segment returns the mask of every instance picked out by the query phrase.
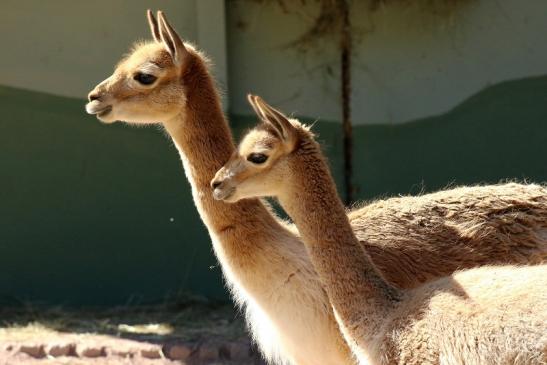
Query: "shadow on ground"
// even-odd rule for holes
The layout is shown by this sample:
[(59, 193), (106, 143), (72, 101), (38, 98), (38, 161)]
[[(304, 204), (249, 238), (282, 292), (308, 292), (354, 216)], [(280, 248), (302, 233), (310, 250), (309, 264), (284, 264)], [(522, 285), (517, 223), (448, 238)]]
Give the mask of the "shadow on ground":
[(155, 361), (159, 363), (182, 362), (189, 365), (196, 364), (263, 364), (260, 355), (250, 341), (245, 330), (244, 321), (231, 304), (201, 300), (185, 300), (138, 306), (91, 308), (80, 309), (56, 307), (45, 307), (22, 303), (18, 306), (0, 308), (0, 359), (4, 357), (18, 360), (17, 365), (27, 360), (59, 358), (59, 359), (77, 359), (91, 363), (98, 361), (112, 363), (130, 359), (132, 364), (141, 361)]

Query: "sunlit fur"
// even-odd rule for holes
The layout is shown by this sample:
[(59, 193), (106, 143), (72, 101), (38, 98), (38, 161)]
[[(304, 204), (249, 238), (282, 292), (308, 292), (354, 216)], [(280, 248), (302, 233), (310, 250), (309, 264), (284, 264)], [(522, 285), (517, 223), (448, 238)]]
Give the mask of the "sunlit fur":
[[(233, 203), (241, 199), (269, 195), (277, 197), (281, 205), (295, 222), (309, 253), (312, 262), (326, 290), (345, 338), (360, 364), (471, 364), (475, 365), (514, 364), (545, 364), (547, 357), (547, 265), (529, 266), (488, 266), (459, 272), (412, 289), (398, 289), (385, 279), (355, 236), (322, 153), (312, 134), (297, 121), (288, 119), (259, 99), (251, 97), (256, 109), (262, 110), (263, 123), (246, 135), (238, 148), (238, 157), (233, 157), (214, 179), (216, 195), (222, 197), (225, 188), (232, 192), (225, 197)], [(241, 166), (247, 156), (258, 151), (269, 155), (268, 164)]]
[[(112, 106), (112, 111), (104, 116), (99, 116), (100, 120), (106, 123), (111, 123), (118, 120), (134, 123), (155, 123), (172, 119), (180, 113), (185, 104), (185, 96), (184, 85), (180, 84), (181, 69), (174, 67), (169, 54), (160, 43), (149, 42), (138, 44), (130, 55), (121, 61), (112, 75), (97, 86), (91, 94), (102, 95), (101, 100), (96, 102), (98, 108), (102, 106)], [(143, 71), (159, 78), (153, 85), (142, 85), (133, 79), (136, 73)]]
[[(87, 110), (106, 123), (122, 120), (134, 125), (145, 123), (161, 123), (179, 151), (198, 211), (211, 236), (214, 250), (234, 298), (246, 311), (253, 336), (267, 358), (273, 362), (312, 365), (346, 364), (351, 362), (349, 349), (344, 342), (324, 290), (295, 228), (280, 220), (260, 200), (247, 200), (234, 205), (215, 201), (209, 184), (215, 173), (235, 151), (228, 125), (221, 108), (218, 93), (203, 55), (186, 42), (180, 51), (180, 62), (176, 65), (165, 41), (137, 43), (126, 58), (122, 60), (112, 76), (91, 91)], [(460, 267), (470, 267), (487, 262), (535, 262), (546, 250), (547, 236), (537, 236), (547, 220), (547, 202), (544, 189), (536, 185), (509, 184), (498, 186), (463, 188), (421, 197), (408, 197), (384, 200), (349, 213), (353, 227), (363, 243), (374, 250), (373, 258), (389, 280), (398, 285), (409, 286), (449, 273)], [(135, 84), (134, 73), (148, 67), (150, 62), (157, 62), (164, 67), (151, 87)], [(102, 115), (97, 112), (111, 106), (113, 112)]]

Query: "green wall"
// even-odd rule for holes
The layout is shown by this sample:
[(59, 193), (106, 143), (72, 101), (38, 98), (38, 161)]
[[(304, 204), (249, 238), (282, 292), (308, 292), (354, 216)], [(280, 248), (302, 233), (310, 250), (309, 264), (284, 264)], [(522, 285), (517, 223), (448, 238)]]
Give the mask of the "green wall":
[[(196, 212), (176, 150), (165, 136), (155, 128), (132, 128), (122, 125), (105, 126), (83, 112), (84, 101), (4, 87), (0, 87), (0, 255), (0, 302), (37, 301), (66, 305), (107, 304), (160, 300), (170, 293), (191, 292), (218, 298), (227, 298), (207, 233)], [(360, 199), (435, 190), (452, 183), (463, 184), (497, 181), (508, 178), (547, 181), (547, 76), (502, 83), (482, 91), (446, 114), (399, 125), (355, 126), (355, 181)], [(314, 128), (323, 142), (336, 176), (342, 176), (340, 125), (319, 121)], [(238, 132), (251, 123), (253, 118), (232, 116), (232, 120)]]
[(211, 296), (224, 297), (220, 273), (211, 252), (208, 236), (195, 210), (176, 150), (164, 135), (155, 128), (130, 128), (124, 125), (102, 126), (95, 118), (85, 114), (83, 101), (6, 88), (0, 90), (2, 116), (0, 123), (0, 202), (1, 231), (0, 252), (0, 297), (6, 300), (40, 300), (64, 304), (121, 304), (131, 300), (156, 300), (180, 290), (187, 290)]
[[(446, 114), (413, 121), (400, 125), (357, 126), (354, 131), (355, 145), (354, 153), (355, 179), (359, 199), (370, 199), (375, 197), (397, 194), (416, 194), (445, 188), (450, 184), (494, 183), (508, 179), (528, 180), (535, 182), (547, 182), (547, 76), (500, 83), (477, 93)], [(341, 141), (340, 129), (333, 126), (332, 130), (322, 134), (331, 138), (334, 133), (338, 133), (334, 140)], [(341, 157), (340, 141), (332, 145), (334, 154)], [(337, 158), (333, 165), (341, 167), (341, 159)], [(337, 168), (338, 176), (342, 175), (342, 168)]]

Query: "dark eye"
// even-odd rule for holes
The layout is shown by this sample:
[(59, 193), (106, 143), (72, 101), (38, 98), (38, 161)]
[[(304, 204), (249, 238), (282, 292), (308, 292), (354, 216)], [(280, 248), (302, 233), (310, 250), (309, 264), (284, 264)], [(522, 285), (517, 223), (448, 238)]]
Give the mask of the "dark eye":
[(156, 81), (157, 77), (153, 75), (149, 74), (141, 73), (136, 73), (133, 79), (144, 85), (150, 85)]
[(252, 153), (248, 155), (247, 160), (255, 164), (261, 164), (265, 162), (268, 158), (268, 156), (264, 154), (260, 153)]

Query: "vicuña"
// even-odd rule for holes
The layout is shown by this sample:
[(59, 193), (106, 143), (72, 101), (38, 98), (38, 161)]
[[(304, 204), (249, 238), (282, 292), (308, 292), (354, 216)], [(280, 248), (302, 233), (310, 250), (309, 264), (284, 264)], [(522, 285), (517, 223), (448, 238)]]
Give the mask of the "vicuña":
[[(86, 111), (106, 123), (124, 121), (131, 124), (162, 124), (179, 151), (198, 211), (210, 234), (215, 252), (233, 296), (238, 304), (245, 307), (250, 328), (265, 356), (275, 362), (290, 362), (301, 365), (351, 364), (352, 356), (343, 339), (324, 289), (296, 229), (278, 218), (259, 199), (249, 199), (232, 205), (212, 199), (210, 182), (216, 171), (236, 152), (230, 130), (222, 111), (218, 92), (204, 56), (191, 45), (182, 41), (160, 11), (157, 18), (148, 12), (153, 41), (135, 44), (129, 55), (121, 60), (113, 74), (90, 91)], [(449, 274), (459, 268), (467, 268), (488, 263), (528, 263), (541, 261), (547, 253), (547, 193), (543, 187), (536, 185), (505, 184), (485, 187), (463, 188), (424, 196), (389, 199), (365, 206), (349, 214), (353, 229), (379, 269), (390, 282), (401, 287), (413, 287), (425, 281)]]
[(324, 285), (343, 334), (360, 364), (382, 365), (463, 364), (483, 365), (546, 364), (547, 355), (547, 265), (527, 266), (486, 266), (459, 272), (412, 289), (399, 289), (388, 282), (377, 268), (354, 234), (324, 157), (311, 132), (296, 120), (291, 120), (256, 96), (249, 97), (262, 122), (242, 139), (237, 151), (211, 182), (217, 199), (234, 203), (243, 199), (271, 196), (276, 197), (285, 210), (295, 222), (309, 253), (311, 260)]

